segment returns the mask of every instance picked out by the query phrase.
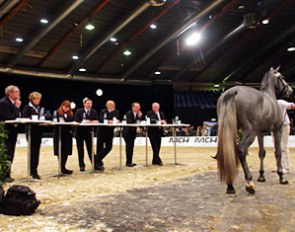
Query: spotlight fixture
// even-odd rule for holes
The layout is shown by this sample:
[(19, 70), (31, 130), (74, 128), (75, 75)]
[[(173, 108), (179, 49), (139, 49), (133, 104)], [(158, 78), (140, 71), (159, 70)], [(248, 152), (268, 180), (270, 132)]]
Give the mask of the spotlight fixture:
[(162, 73), (159, 71), (155, 71), (156, 76), (157, 75), (160, 75)]
[(112, 42), (117, 42), (117, 38), (113, 37), (111, 37), (110, 40)]
[(50, 21), (46, 20), (48, 19), (42, 18), (40, 20), (41, 23), (46, 24)]
[(155, 29), (157, 29), (157, 25), (156, 24), (152, 24), (151, 23), (150, 28), (154, 30)]
[(23, 38), (19, 37), (18, 36), (15, 40), (18, 42), (21, 42), (19, 43), (23, 42)]
[(78, 69), (80, 70), (78, 71), (82, 72), (86, 72), (86, 68), (82, 67)]
[(245, 9), (245, 5), (241, 4), (238, 6), (239, 11), (240, 10), (244, 10)]
[(292, 45), (288, 47), (287, 50), (289, 52), (294, 52), (295, 50), (295, 46), (292, 46)]
[(90, 20), (85, 26), (85, 30), (86, 29), (90, 31), (95, 29), (95, 27), (91, 22)]
[(128, 56), (132, 54), (129, 50), (126, 50), (122, 53), (126, 56)]
[(72, 59), (77, 60), (80, 58), (76, 55), (74, 55), (73, 54)]
[(199, 32), (195, 32), (193, 33), (187, 37), (185, 41), (188, 46), (193, 46), (197, 44), (201, 39), (201, 34)]
[(166, 2), (166, 0), (149, 0), (151, 6), (161, 6), (165, 4)]
[(262, 19), (262, 24), (266, 25), (269, 24), (269, 19), (264, 19), (263, 21)]
[(96, 94), (96, 95), (100, 97), (101, 96), (103, 95), (103, 90), (101, 89), (97, 89)]
[(76, 103), (74, 102), (72, 102), (70, 103), (71, 109), (75, 109), (76, 107)]

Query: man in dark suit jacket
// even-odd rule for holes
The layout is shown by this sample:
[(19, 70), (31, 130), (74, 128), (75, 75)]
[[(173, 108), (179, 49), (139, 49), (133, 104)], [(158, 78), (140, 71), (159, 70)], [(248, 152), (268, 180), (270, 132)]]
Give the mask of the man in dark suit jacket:
[[(114, 133), (114, 127), (103, 126), (99, 126), (97, 130), (97, 146), (96, 165), (95, 169), (103, 171), (104, 169), (104, 164), (102, 160), (104, 159), (111, 150), (112, 148)], [(113, 124), (113, 120), (115, 120), (119, 119), (119, 111), (115, 109), (115, 102), (110, 100), (106, 102), (106, 108), (101, 110), (99, 116), (99, 121), (100, 123), (104, 123)]]
[[(20, 97), (20, 92), (18, 87), (16, 86), (11, 85), (7, 87), (6, 86), (5, 92), (6, 96), (1, 99), (0, 102), (0, 121), (11, 120), (13, 120), (20, 116), (20, 108), (21, 104)], [(8, 137), (5, 141), (5, 145), (7, 150), (8, 158), (11, 163), (12, 164), (14, 157), (15, 149), (17, 138), (17, 125), (7, 124), (5, 124), (5, 129), (8, 133)], [(6, 181), (9, 182), (13, 182), (14, 180), (15, 179), (11, 178), (10, 171), (12, 170), (9, 170), (5, 175)]]
[[(89, 158), (92, 162), (92, 145), (91, 132), (92, 128), (90, 127), (79, 126), (76, 130), (76, 138), (78, 154), (80, 171), (85, 171), (84, 154), (84, 141), (85, 141)], [(92, 104), (93, 106), (92, 100), (88, 98), (83, 99), (84, 108), (77, 109), (77, 110), (74, 117), (76, 122), (77, 122), (81, 123), (82, 121), (87, 123), (96, 122), (97, 122), (98, 119), (96, 110), (92, 109)]]
[[(123, 137), (125, 141), (126, 145), (126, 166), (131, 167), (136, 166), (136, 164), (132, 162), (134, 145), (134, 141), (136, 137), (136, 127), (124, 127), (123, 132)], [(127, 124), (133, 124), (135, 123), (142, 118), (142, 113), (140, 110), (140, 105), (138, 102), (134, 102), (133, 104), (132, 102), (132, 110), (127, 112), (126, 115)]]
[[(163, 128), (161, 127), (149, 127), (148, 130), (148, 136), (150, 140), (153, 152), (153, 157), (152, 164), (162, 166), (163, 164), (161, 159), (159, 155), (161, 146), (161, 138), (163, 134)], [(151, 124), (166, 124), (166, 119), (165, 114), (161, 111), (159, 111), (160, 107), (159, 103), (156, 102), (152, 104), (152, 111), (148, 111), (147, 117), (151, 119), (150, 120)]]

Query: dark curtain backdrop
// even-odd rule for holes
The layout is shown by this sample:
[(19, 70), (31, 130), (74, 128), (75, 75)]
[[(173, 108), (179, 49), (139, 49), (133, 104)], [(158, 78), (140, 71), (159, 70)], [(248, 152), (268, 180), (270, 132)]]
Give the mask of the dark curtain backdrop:
[[(161, 104), (161, 110), (164, 111), (169, 122), (174, 118), (177, 114), (184, 123), (188, 123), (195, 126), (203, 124), (203, 121), (210, 121), (212, 117), (216, 117), (216, 110), (214, 109), (188, 108), (174, 108), (174, 93), (172, 85), (160, 85), (144, 86), (112, 84), (103, 84), (92, 82), (73, 80), (69, 80), (50, 78), (38, 78), (34, 77), (0, 74), (0, 97), (4, 97), (4, 91), (5, 87), (12, 84), (20, 87), (22, 106), (28, 103), (28, 95), (33, 91), (41, 92), (43, 96), (41, 104), (45, 109), (50, 110), (51, 113), (58, 108), (62, 101), (67, 99), (76, 103), (76, 109), (83, 106), (82, 102), (83, 98), (88, 97), (93, 100), (93, 108), (99, 111), (105, 107), (105, 102), (110, 99), (114, 100), (120, 113), (120, 117), (122, 118), (126, 111), (131, 109), (131, 102), (138, 101), (141, 105), (144, 116), (151, 108), (151, 104), (156, 101)], [(97, 89), (103, 89), (103, 94), (100, 98), (96, 94)]]
[[(116, 102), (117, 108), (120, 112), (120, 117), (122, 118), (125, 112), (131, 108), (131, 102), (138, 101), (141, 105), (144, 115), (151, 109), (151, 105), (155, 100), (161, 104), (161, 110), (163, 110), (169, 120), (173, 118), (174, 114), (173, 87), (169, 85), (138, 86), (132, 85), (104, 84), (82, 81), (56, 79), (52, 78), (40, 78), (14, 75), (0, 74), (0, 79), (1, 85), (0, 92), (0, 96), (3, 97), (5, 93), (4, 92), (5, 87), (12, 84), (16, 85), (20, 88), (22, 105), (23, 107), (28, 101), (28, 95), (33, 91), (37, 91), (43, 94), (41, 105), (51, 112), (51, 113), (58, 108), (62, 101), (67, 99), (76, 103), (76, 109), (83, 106), (82, 102), (83, 98), (87, 97), (93, 99), (93, 108), (99, 111), (105, 106), (105, 102), (110, 99), (114, 100)], [(103, 89), (103, 94), (100, 98), (96, 94), (97, 89)]]

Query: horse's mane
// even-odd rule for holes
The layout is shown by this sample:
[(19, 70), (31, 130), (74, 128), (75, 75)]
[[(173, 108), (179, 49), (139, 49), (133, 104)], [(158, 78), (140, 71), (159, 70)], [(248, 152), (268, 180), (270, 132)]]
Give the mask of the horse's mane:
[(262, 80), (260, 90), (264, 90), (268, 87), (269, 83), (268, 79), (270, 75), (269, 75), (271, 71), (270, 70), (266, 73), (265, 74)]

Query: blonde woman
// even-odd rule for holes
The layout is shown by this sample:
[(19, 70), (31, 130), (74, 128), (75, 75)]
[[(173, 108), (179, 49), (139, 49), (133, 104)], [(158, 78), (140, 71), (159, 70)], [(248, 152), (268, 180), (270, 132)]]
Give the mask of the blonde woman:
[[(40, 126), (36, 125), (31, 125), (31, 155), (31, 164), (30, 175), (31, 175), (33, 179), (42, 179), (39, 175), (37, 170), (39, 162), (40, 149), (42, 137), (42, 131)], [(28, 104), (24, 106), (22, 114), (24, 118), (32, 118), (33, 115), (40, 116), (40, 104), (42, 96), (42, 94), (38, 92), (31, 92), (29, 96), (29, 102)], [(28, 140), (28, 129), (26, 126), (26, 136)]]

